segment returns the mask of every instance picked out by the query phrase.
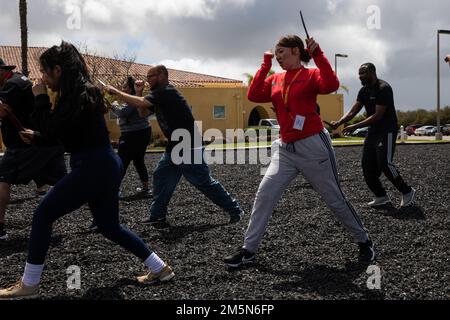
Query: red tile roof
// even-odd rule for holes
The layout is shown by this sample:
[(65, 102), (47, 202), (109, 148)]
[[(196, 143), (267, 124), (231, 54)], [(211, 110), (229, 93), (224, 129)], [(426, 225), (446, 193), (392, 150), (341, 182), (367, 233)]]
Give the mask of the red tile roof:
[[(133, 76), (138, 79), (145, 80), (147, 72), (152, 66), (148, 65), (130, 62), (86, 54), (83, 54), (84, 58), (95, 78), (115, 84), (123, 80), (124, 76), (128, 75)], [(225, 86), (239, 86), (243, 85), (242, 81), (231, 79), (173, 69), (169, 69), (169, 80), (174, 86), (181, 87), (202, 87), (213, 84), (216, 86), (224, 85)], [(29, 67), (30, 73), (29, 77), (33, 80), (40, 77), (39, 65), (38, 61), (40, 56), (47, 48), (41, 47), (28, 47), (28, 53)], [(21, 48), (18, 46), (0, 46), (0, 56), (7, 64), (16, 65), (20, 71), (21, 59)]]

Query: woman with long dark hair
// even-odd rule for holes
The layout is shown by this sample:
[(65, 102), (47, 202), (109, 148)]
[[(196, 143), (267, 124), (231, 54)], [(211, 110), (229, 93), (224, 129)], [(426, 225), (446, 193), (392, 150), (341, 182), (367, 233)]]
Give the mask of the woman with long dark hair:
[[(151, 140), (151, 136), (152, 130), (149, 121), (150, 112), (145, 110), (134, 108), (125, 103), (120, 104), (116, 101), (109, 106), (110, 111), (118, 117), (118, 124), (120, 128), (121, 134), (119, 141), (118, 154), (122, 161), (123, 167), (123, 176), (125, 176), (127, 169), (132, 161), (139, 176), (143, 188), (136, 188), (137, 193), (136, 196), (145, 197), (150, 196), (149, 179), (148, 171), (145, 162), (145, 156), (147, 148)], [(128, 76), (122, 85), (122, 90), (128, 94), (138, 96), (143, 96), (143, 87), (139, 87), (137, 91), (135, 85), (136, 81), (132, 76)], [(88, 228), (92, 231), (97, 231), (97, 226), (94, 220)]]
[[(32, 88), (36, 99), (36, 109), (33, 116), (39, 131), (25, 130), (21, 136), (28, 143), (38, 143), (41, 138), (56, 137), (61, 140), (67, 152), (71, 153), (70, 163), (72, 171), (55, 186), (42, 201), (34, 213), (27, 261), (23, 276), (15, 285), (0, 291), (0, 298), (28, 298), (37, 296), (39, 292), (39, 284), (47, 252), (49, 248), (54, 221), (88, 203), (101, 234), (141, 259), (151, 272), (146, 275), (138, 278), (139, 282), (148, 283), (170, 280), (174, 275), (171, 268), (146, 246), (140, 238), (120, 225), (118, 211), (118, 194), (123, 172), (122, 162), (111, 147), (104, 117), (106, 109), (100, 89), (92, 85), (86, 64), (82, 56), (74, 46), (65, 41), (59, 46), (55, 46), (44, 52), (40, 58), (42, 82)], [(59, 93), (55, 109), (51, 112), (51, 104), (46, 92), (46, 86)]]
[[(110, 108), (113, 113), (117, 115), (121, 132), (121, 136), (119, 141), (118, 154), (122, 161), (124, 168), (124, 176), (130, 163), (133, 162), (135, 168), (139, 176), (142, 186), (141, 191), (144, 196), (149, 194), (149, 177), (146, 165), (144, 160), (147, 147), (151, 139), (151, 127), (148, 120), (150, 113), (143, 115), (141, 110), (129, 106), (125, 103), (121, 105), (113, 103)], [(142, 90), (136, 91), (135, 84), (136, 80), (132, 77), (128, 77), (122, 86), (123, 91), (132, 95), (142, 96)]]

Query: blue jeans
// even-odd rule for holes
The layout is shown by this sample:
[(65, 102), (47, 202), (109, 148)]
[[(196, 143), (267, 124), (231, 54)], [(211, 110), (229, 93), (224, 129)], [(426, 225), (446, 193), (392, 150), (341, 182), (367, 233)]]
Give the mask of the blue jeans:
[(214, 203), (220, 207), (232, 216), (240, 215), (242, 211), (238, 202), (234, 199), (229, 194), (220, 183), (212, 178), (207, 164), (202, 156), (201, 164), (184, 164), (177, 165), (173, 163), (170, 153), (164, 153), (153, 175), (153, 190), (154, 200), (151, 205), (150, 210), (151, 217), (158, 218), (164, 218), (167, 214), (167, 207), (179, 181), (183, 176), (193, 185)]
[(70, 162), (72, 171), (61, 180), (55, 186), (40, 203), (33, 216), (31, 235), (29, 243), (28, 263), (40, 265), (44, 263), (50, 243), (53, 225), (56, 220), (88, 203), (88, 205), (97, 224), (99, 232), (104, 236), (145, 261), (152, 253), (140, 238), (130, 231), (122, 227), (119, 222), (118, 192), (122, 177), (123, 166), (120, 159), (109, 145), (100, 148), (72, 154)]

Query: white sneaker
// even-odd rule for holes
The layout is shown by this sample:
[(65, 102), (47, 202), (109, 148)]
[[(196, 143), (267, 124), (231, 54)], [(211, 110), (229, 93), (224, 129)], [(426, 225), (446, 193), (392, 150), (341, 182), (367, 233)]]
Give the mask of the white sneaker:
[(413, 205), (415, 199), (416, 191), (415, 189), (411, 188), (412, 189), (410, 193), (402, 195), (401, 204), (400, 206), (403, 208), (408, 207), (412, 205)]
[(383, 197), (378, 197), (373, 200), (373, 201), (368, 203), (368, 206), (373, 207), (378, 207), (392, 204), (390, 199), (387, 195)]

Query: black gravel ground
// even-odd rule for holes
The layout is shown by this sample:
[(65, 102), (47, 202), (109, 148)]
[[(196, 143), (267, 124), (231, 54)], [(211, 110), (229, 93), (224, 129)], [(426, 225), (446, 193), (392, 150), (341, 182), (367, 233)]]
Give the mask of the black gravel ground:
[[(363, 180), (360, 164), (362, 147), (337, 148), (336, 152), (343, 188), (375, 240), (378, 257), (378, 265), (382, 270), (381, 290), (369, 290), (366, 283), (369, 277), (365, 268), (354, 263), (358, 250), (324, 204), (301, 176), (287, 190), (271, 220), (255, 265), (238, 271), (226, 270), (221, 259), (241, 246), (256, 191), (261, 180), (260, 165), (211, 165), (211, 172), (241, 203), (246, 212), (244, 219), (236, 225), (227, 225), (228, 217), (184, 180), (180, 183), (170, 205), (170, 231), (159, 231), (139, 223), (148, 216), (149, 200), (129, 197), (120, 203), (122, 223), (142, 237), (147, 244), (171, 264), (176, 274), (173, 282), (155, 286), (138, 286), (133, 278), (146, 270), (140, 261), (100, 236), (86, 231), (91, 219), (88, 208), (83, 208), (55, 223), (53, 242), (49, 253), (41, 287), (44, 299), (136, 299), (145, 300), (252, 299), (450, 299), (450, 244), (449, 240), (450, 222), (449, 210), (450, 198), (450, 145), (399, 146), (396, 156), (396, 162), (405, 179), (418, 190), (417, 205), (404, 211), (392, 210), (372, 210), (365, 205), (372, 198)], [(13, 201), (6, 216), (11, 239), (0, 245), (0, 287), (15, 282), (22, 273), (25, 260), (32, 213), (40, 200), (34, 196), (34, 186), (14, 187), (12, 195)], [(67, 290), (67, 268), (72, 265), (81, 267), (81, 290)], [(130, 196), (139, 185), (135, 170), (131, 166), (123, 183), (123, 190)], [(160, 155), (152, 154), (145, 158), (149, 168), (155, 168)], [(399, 204), (401, 195), (386, 183), (395, 204)]]

